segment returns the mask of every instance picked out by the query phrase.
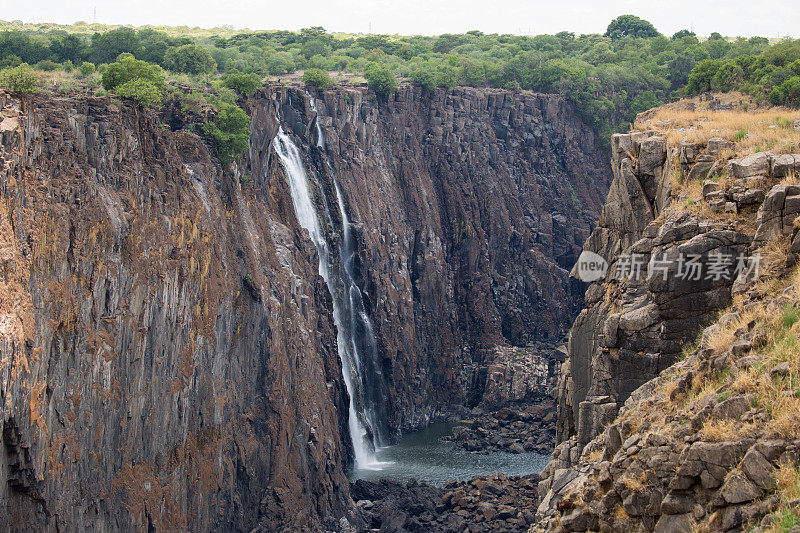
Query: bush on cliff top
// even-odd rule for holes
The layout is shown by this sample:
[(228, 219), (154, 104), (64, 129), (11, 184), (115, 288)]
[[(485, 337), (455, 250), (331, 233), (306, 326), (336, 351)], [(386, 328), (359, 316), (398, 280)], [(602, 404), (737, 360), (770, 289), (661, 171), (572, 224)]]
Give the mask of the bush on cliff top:
[(108, 65), (102, 74), (101, 80), (103, 87), (107, 90), (114, 90), (119, 97), (131, 99), (146, 107), (158, 106), (162, 103), (165, 84), (164, 76), (159, 67), (134, 58), (132, 54), (121, 54), (114, 63)]
[(163, 102), (163, 93), (160, 88), (150, 81), (142, 78), (135, 78), (124, 83), (116, 88), (115, 93), (121, 98), (125, 98), (134, 100), (144, 107), (157, 107)]
[(222, 85), (233, 90), (238, 94), (242, 96), (246, 96), (252, 94), (261, 84), (261, 76), (254, 73), (243, 73), (235, 69), (223, 76)]
[(121, 85), (129, 81), (137, 79), (147, 80), (157, 87), (163, 88), (164, 84), (164, 75), (159, 67), (142, 60), (138, 60), (131, 54), (124, 53), (120, 55), (114, 63), (109, 64), (102, 74), (101, 81), (103, 86), (107, 91), (112, 90)]
[(374, 63), (369, 63), (364, 70), (364, 75), (368, 82), (369, 87), (374, 90), (376, 94), (384, 98), (388, 98), (394, 94), (397, 87), (397, 83), (394, 74), (385, 66)]
[(327, 71), (315, 68), (310, 68), (305, 71), (302, 77), (302, 80), (305, 84), (313, 86), (321, 90), (327, 90), (333, 83)]
[(28, 64), (23, 63), (14, 67), (7, 68), (0, 70), (0, 86), (17, 93), (24, 94), (30, 94), (38, 92), (42, 84), (41, 80), (38, 74), (31, 69)]

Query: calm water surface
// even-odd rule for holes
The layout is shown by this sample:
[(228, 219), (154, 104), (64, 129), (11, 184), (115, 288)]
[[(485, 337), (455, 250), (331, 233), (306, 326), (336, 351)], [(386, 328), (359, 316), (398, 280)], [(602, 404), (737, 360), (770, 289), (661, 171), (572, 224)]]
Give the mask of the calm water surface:
[(447, 435), (455, 424), (449, 423), (439, 423), (417, 432), (406, 434), (397, 445), (382, 448), (377, 451), (375, 464), (368, 467), (355, 469), (351, 474), (351, 479), (377, 480), (383, 478), (404, 481), (412, 477), (431, 484), (441, 486), (452, 480), (466, 480), (478, 475), (496, 474), (500, 472), (510, 475), (526, 475), (541, 472), (550, 457), (534, 453), (515, 454), (503, 452), (494, 452), (487, 454), (476, 454), (457, 449), (450, 443), (439, 442), (439, 438)]

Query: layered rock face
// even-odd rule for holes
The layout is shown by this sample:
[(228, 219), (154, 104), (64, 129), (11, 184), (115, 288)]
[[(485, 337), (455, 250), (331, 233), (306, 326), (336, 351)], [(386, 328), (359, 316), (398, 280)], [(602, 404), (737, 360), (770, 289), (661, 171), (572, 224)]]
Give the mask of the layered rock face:
[[(575, 117), (570, 105), (558, 96), (463, 88), (426, 94), (421, 89), (403, 85), (393, 100), (383, 103), (361, 90), (325, 91), (312, 106), (311, 95), (295, 89), (272, 89), (249, 103), (255, 117), (275, 106), (286, 129), (291, 131), (323, 186), (330, 190), (335, 177), (356, 230), (358, 245), (357, 269), (377, 338), (381, 362), (374, 377), (389, 430), (417, 428), (462, 406), (478, 406), (488, 385), (493, 396), (498, 393), (487, 370), (497, 359), (496, 345), (524, 345), (535, 340), (559, 341), (582, 302), (583, 286), (569, 280), (565, 269), (573, 265), (600, 204), (609, 177), (593, 133)], [(263, 132), (253, 148), (261, 154), (268, 152), (269, 132)], [(254, 156), (254, 175), (260, 180), (265, 155)], [(321, 127), (326, 147), (317, 151), (316, 123)]]
[(344, 515), (351, 504), (343, 470), (347, 407), (326, 288), (317, 275), (316, 256), (290, 210), (275, 209), (274, 199), (286, 201), (286, 188), (242, 194), (236, 173), (221, 171), (198, 136), (162, 130), (152, 113), (102, 100), (18, 100), (2, 96), (2, 150), (2, 347), (0, 351), (0, 502), (6, 526), (37, 529), (246, 530), (256, 527), (297, 529), (330, 516)]
[(708, 277), (707, 273), (690, 271), (689, 259), (700, 265), (708, 265), (715, 256), (737, 257), (745, 252), (752, 237), (739, 232), (731, 225), (692, 217), (688, 209), (666, 212), (675, 176), (680, 176), (682, 165), (690, 176), (702, 166), (706, 174), (712, 169), (700, 152), (706, 148), (692, 145), (668, 148), (663, 137), (637, 132), (614, 135), (612, 146), (613, 181), (599, 223), (586, 243), (585, 250), (598, 254), (609, 263), (608, 270), (603, 278), (591, 284), (586, 294), (586, 307), (576, 319), (569, 337), (569, 352), (559, 387), (558, 442), (564, 442), (575, 436), (576, 454), (611, 421), (631, 392), (672, 364), (685, 345), (695, 339), (700, 330), (715, 318), (720, 309), (730, 304), (735, 275)]
[[(796, 477), (788, 478), (797, 472), (800, 445), (796, 374), (800, 278), (795, 268), (800, 250), (800, 188), (794, 175), (800, 168), (798, 155), (758, 153), (729, 161), (721, 151), (734, 145), (722, 138), (670, 147), (662, 137), (636, 132), (614, 137), (614, 179), (600, 223), (585, 247), (610, 261), (609, 274), (588, 288), (586, 309), (579, 316), (570, 335), (569, 354), (559, 392), (558, 445), (541, 476), (536, 531), (757, 531), (790, 530), (797, 515)], [(642, 276), (636, 280), (625, 258), (638, 254)], [(701, 275), (686, 274), (691, 258), (703, 267)], [(723, 257), (729, 260), (717, 278), (714, 266)]]
[[(413, 427), (483, 402), (536, 399), (535, 384), (550, 383), (556, 370), (547, 357), (527, 375), (505, 346), (560, 339), (580, 303), (582, 289), (566, 277), (590, 228), (608, 180), (595, 138), (561, 97), (474, 89), (441, 90), (431, 95), (403, 86), (391, 102), (378, 102), (369, 90), (327, 90), (312, 109), (310, 96), (301, 89), (271, 87), (245, 103), (251, 112), (251, 149), (243, 161), (224, 170), (196, 134), (167, 131), (151, 112), (101, 99), (2, 98), (2, 219), (0, 223), (2, 342), (0, 349), (0, 504), (11, 523), (44, 529), (115, 528), (275, 530), (330, 527), (354, 508), (343, 471), (351, 455), (347, 426), (348, 399), (338, 358), (330, 295), (319, 274), (316, 248), (297, 221), (283, 168), (271, 145), (281, 123), (302, 150), (308, 170), (330, 199), (337, 180), (357, 245), (352, 260), (377, 342), (379, 359), (370, 381), (389, 433)], [(339, 215), (319, 197), (317, 208)], [(505, 388), (497, 376), (508, 376), (514, 384)], [(326, 143), (318, 148), (317, 123)]]

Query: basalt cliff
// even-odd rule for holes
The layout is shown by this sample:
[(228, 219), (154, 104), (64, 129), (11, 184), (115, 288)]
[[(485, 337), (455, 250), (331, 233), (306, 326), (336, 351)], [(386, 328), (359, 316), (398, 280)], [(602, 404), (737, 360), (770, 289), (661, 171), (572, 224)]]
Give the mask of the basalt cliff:
[[(531, 531), (794, 531), (800, 519), (800, 427), (798, 395), (800, 277), (796, 267), (800, 250), (800, 158), (792, 141), (800, 129), (800, 120), (776, 125), (776, 116), (790, 111), (721, 111), (702, 100), (672, 105), (640, 116), (634, 132), (614, 135), (612, 161), (614, 177), (600, 221), (584, 247), (609, 262), (608, 272), (586, 290), (586, 307), (575, 321), (569, 337), (569, 353), (559, 384), (558, 446), (541, 476), (537, 524)], [(781, 151), (765, 152), (762, 146), (778, 146), (787, 141)], [(736, 135), (740, 123), (751, 131)]]
[(583, 286), (567, 277), (598, 215), (609, 181), (605, 159), (592, 131), (579, 120), (570, 104), (558, 96), (463, 88), (429, 94), (406, 85), (387, 103), (365, 89), (334, 89), (312, 97), (304, 89), (271, 86), (242, 103), (251, 117), (249, 153), (238, 164), (222, 166), (196, 133), (170, 130), (157, 114), (130, 104), (89, 97), (0, 96), (2, 144), (0, 155), (0, 507), (10, 529), (299, 530), (335, 529), (354, 509), (345, 472), (352, 457), (347, 417), (349, 400), (338, 355), (331, 293), (319, 274), (317, 251), (297, 219), (285, 173), (273, 146), (280, 127), (292, 138), (319, 192), (339, 188), (347, 222), (316, 193), (314, 209), (327, 213), (330, 242), (340, 242), (345, 223), (355, 239), (352, 267), (376, 341), (377, 362), (369, 368), (369, 393), (389, 436), (480, 405), (494, 406), (509, 401), (545, 401), (560, 361), (548, 346), (562, 337), (582, 303)]

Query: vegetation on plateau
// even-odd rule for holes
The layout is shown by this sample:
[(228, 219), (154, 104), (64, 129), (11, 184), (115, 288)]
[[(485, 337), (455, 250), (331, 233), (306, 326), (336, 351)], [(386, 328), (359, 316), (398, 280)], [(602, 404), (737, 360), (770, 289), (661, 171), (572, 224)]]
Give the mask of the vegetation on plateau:
[[(365, 35), (333, 34), (318, 26), (298, 31), (262, 31), (176, 27), (115, 27), (79, 22), (70, 26), (0, 21), (0, 68), (27, 64), (53, 78), (52, 87), (67, 92), (84, 86), (99, 92), (98, 77), (102, 77), (103, 90), (150, 105), (164, 104), (179, 87), (177, 98), (188, 106), (219, 97), (230, 103), (239, 95), (252, 94), (266, 76), (276, 82), (298, 81), (323, 90), (334, 83), (367, 84), (383, 99), (391, 98), (399, 81), (411, 82), (429, 91), (458, 85), (524, 89), (561, 94), (574, 102), (581, 116), (605, 139), (611, 131), (625, 130), (639, 112), (675, 99), (708, 91), (739, 91), (749, 94), (758, 104), (800, 107), (800, 40), (782, 39), (771, 43), (766, 37), (732, 38), (715, 33), (704, 39), (685, 29), (665, 37), (650, 22), (625, 14), (610, 22), (604, 34), (576, 34), (565, 31), (552, 35), (485, 34), (479, 31), (431, 36)], [(158, 75), (138, 75), (112, 87), (107, 85), (105, 72), (111, 68), (117, 77), (121, 61), (129, 70), (146, 71), (132, 60), (147, 63)], [(3, 74), (3, 84), (13, 90), (15, 74)], [(38, 82), (26, 74), (25, 90), (35, 90)]]

